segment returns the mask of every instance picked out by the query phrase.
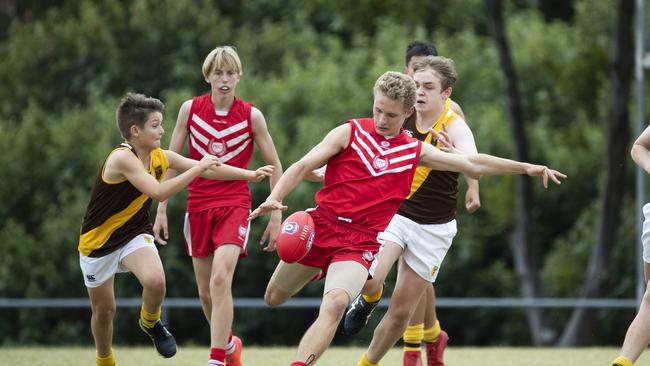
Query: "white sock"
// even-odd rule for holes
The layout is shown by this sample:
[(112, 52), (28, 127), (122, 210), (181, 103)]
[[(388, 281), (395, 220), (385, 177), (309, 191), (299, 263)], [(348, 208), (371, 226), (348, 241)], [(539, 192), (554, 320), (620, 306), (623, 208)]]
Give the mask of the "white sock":
[(234, 336), (226, 346), (226, 355), (228, 355), (232, 354), (235, 350), (235, 345)]

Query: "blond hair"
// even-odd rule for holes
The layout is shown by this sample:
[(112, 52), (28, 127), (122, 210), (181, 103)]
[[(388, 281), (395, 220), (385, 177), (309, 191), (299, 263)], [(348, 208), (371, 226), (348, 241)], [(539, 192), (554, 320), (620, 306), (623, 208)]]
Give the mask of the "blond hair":
[(457, 79), (457, 75), (453, 60), (442, 56), (426, 56), (417, 62), (414, 66), (414, 73), (428, 68), (437, 73), (441, 80), (441, 90), (445, 90), (450, 87), (453, 87)]
[(409, 111), (414, 106), (416, 98), (416, 87), (415, 83), (411, 77), (402, 73), (393, 71), (388, 71), (378, 78), (373, 89), (374, 93), (380, 92), (387, 97), (402, 104), (404, 111)]
[(232, 70), (242, 76), (242, 67), (240, 59), (234, 47), (230, 46), (219, 46), (212, 50), (206, 57), (203, 63), (202, 70), (203, 75), (206, 79), (215, 69), (227, 69)]

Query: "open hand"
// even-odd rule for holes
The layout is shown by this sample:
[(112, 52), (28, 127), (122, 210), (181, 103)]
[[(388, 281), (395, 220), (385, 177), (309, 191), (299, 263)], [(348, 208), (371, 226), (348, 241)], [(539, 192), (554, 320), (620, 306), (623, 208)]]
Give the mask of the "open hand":
[(447, 129), (444, 124), (441, 131), (436, 131), (432, 128), (427, 129), (433, 136), (437, 143), (437, 147), (442, 151), (452, 153), (462, 153), (456, 149), (449, 136)]
[(266, 228), (262, 236), (260, 241), (260, 245), (265, 252), (271, 252), (275, 250), (276, 244), (275, 246), (276, 239), (280, 231), (281, 222), (282, 218), (281, 211), (273, 211), (270, 218)]
[(264, 202), (249, 215), (249, 221), (260, 216), (261, 216), (270, 211), (278, 210), (285, 211), (288, 207), (276, 200), (270, 199), (266, 199), (268, 200)]
[(560, 178), (564, 179), (564, 178), (568, 177), (565, 174), (549, 168), (545, 166), (537, 165), (532, 165), (526, 170), (526, 174), (530, 176), (541, 176), (543, 180), (543, 184), (546, 189), (548, 186), (548, 180), (550, 179), (557, 184), (561, 184)]

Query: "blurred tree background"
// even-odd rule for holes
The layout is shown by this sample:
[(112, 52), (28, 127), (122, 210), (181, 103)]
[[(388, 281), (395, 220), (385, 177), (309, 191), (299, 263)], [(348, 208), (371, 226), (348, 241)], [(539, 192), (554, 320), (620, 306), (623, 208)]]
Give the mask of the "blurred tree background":
[[(514, 141), (510, 131), (499, 56), (482, 0), (380, 0), (351, 2), (343, 0), (223, 0), (80, 0), (38, 1), (0, 0), (0, 203), (0, 298), (87, 297), (78, 265), (77, 246), (79, 228), (96, 174), (107, 153), (120, 139), (114, 120), (114, 111), (124, 93), (135, 90), (165, 101), (166, 147), (182, 101), (210, 90), (199, 70), (206, 54), (217, 45), (236, 45), (245, 72), (236, 94), (253, 102), (264, 113), (285, 169), (318, 142), (328, 130), (350, 118), (371, 115), (373, 81), (386, 70), (403, 70), (405, 48), (413, 39), (434, 42), (440, 53), (455, 60), (459, 78), (452, 97), (462, 105), (480, 151), (513, 158)], [(610, 171), (605, 163), (608, 143), (607, 126), (612, 40), (619, 0), (534, 1), (512, 0), (503, 2), (503, 19), (521, 102), (521, 113), (530, 160), (555, 167), (570, 176), (563, 184), (546, 190), (535, 180), (531, 187), (535, 202), (529, 213), (533, 219), (540, 297), (578, 297), (590, 271), (586, 271), (603, 208), (604, 182)], [(517, 224), (516, 180), (511, 177), (481, 179), (482, 209), (470, 216), (459, 206), (459, 232), (435, 286), (440, 297), (522, 297), (522, 287), (515, 268), (511, 236)], [(0, 344), (92, 344), (88, 310), (48, 309), (0, 309)], [(437, 313), (456, 345), (517, 345), (540, 344), (529, 327), (525, 310), (442, 309)], [(628, 163), (617, 177), (622, 187), (622, 206), (605, 277), (601, 283), (602, 297), (634, 297), (635, 280), (635, 224), (633, 164)], [(250, 344), (295, 344), (316, 313), (317, 309), (236, 309), (234, 330)], [(170, 200), (171, 242), (160, 250), (167, 276), (167, 297), (197, 297), (191, 262), (184, 252), (181, 231), (185, 193)], [(235, 297), (261, 297), (278, 258), (274, 253), (264, 253), (256, 246), (267, 220), (259, 218), (253, 225), (249, 257), (238, 264), (233, 288)], [(580, 339), (582, 344), (619, 344), (635, 310), (603, 309), (591, 314), (592, 330)], [(180, 344), (209, 344), (209, 330), (200, 309), (172, 309), (169, 321)], [(136, 329), (137, 309), (119, 308), (115, 321), (115, 341), (119, 344), (148, 343)], [(286, 199), (290, 212), (313, 206), (314, 183), (303, 183)], [(543, 344), (557, 343), (572, 310), (547, 310), (546, 315), (553, 319)], [(141, 288), (128, 274), (116, 279), (117, 296), (139, 297)], [(368, 344), (372, 326), (356, 337), (336, 336), (337, 344)], [(253, 185), (254, 208), (268, 195), (268, 183)], [(320, 297), (323, 284), (312, 284), (299, 296)], [(262, 160), (256, 157), (251, 166), (259, 166)], [(629, 152), (630, 138), (622, 142)]]

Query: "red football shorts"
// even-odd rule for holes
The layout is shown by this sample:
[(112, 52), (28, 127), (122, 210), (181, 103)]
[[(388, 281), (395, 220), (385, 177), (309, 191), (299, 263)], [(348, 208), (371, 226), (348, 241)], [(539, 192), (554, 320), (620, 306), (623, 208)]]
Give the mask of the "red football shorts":
[(321, 268), (325, 273), (331, 262), (354, 261), (363, 265), (366, 269), (370, 268), (379, 249), (380, 245), (377, 239), (378, 233), (374, 230), (358, 225), (339, 220), (334, 214), (320, 207), (308, 211), (315, 223), (315, 236), (313, 244), (306, 257), (297, 263), (309, 266)]
[(225, 244), (233, 244), (242, 247), (240, 258), (246, 257), (248, 254), (246, 248), (249, 234), (250, 224), (248, 220), (250, 213), (250, 209), (243, 207), (232, 206), (228, 207), (220, 207), (212, 208), (197, 212), (186, 213), (184, 228), (184, 235), (186, 243), (186, 252), (192, 257), (206, 257), (211, 254), (219, 247)]

